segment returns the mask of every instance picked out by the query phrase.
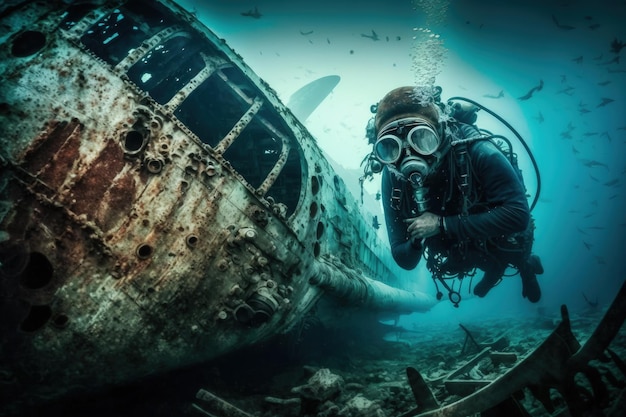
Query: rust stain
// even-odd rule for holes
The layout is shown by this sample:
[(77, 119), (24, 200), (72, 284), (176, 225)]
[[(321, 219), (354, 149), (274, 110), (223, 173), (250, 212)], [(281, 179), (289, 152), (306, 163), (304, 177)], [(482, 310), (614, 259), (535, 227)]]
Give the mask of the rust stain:
[(96, 221), (103, 230), (109, 230), (122, 220), (127, 218), (130, 212), (135, 199), (136, 187), (135, 179), (129, 174), (121, 176), (118, 180), (113, 183), (109, 189), (105, 200), (106, 206), (100, 209)]
[(80, 123), (75, 119), (69, 122), (54, 120), (47, 123), (45, 130), (35, 139), (26, 151), (24, 155), (24, 168), (33, 173), (39, 172), (44, 166), (50, 162), (50, 155), (54, 155), (72, 134)]
[(36, 153), (44, 159), (46, 154), (50, 155), (54, 153), (54, 148), (58, 143), (62, 143), (52, 158), (48, 161), (39, 161), (39, 163), (43, 162), (43, 167), (38, 173), (38, 178), (53, 189), (56, 189), (63, 184), (69, 172), (71, 172), (74, 165), (79, 158), (80, 154), (79, 150), (81, 135), (81, 125), (75, 119), (59, 132), (58, 137), (54, 135), (50, 137), (51, 141), (50, 148), (45, 152), (43, 144)]
[[(99, 219), (93, 219), (94, 215), (103, 204), (103, 197), (111, 185), (115, 178), (123, 168), (125, 163), (123, 157), (123, 152), (119, 145), (114, 141), (110, 140), (96, 158), (90, 165), (83, 176), (79, 179), (71, 190), (72, 200), (72, 210), (77, 214), (85, 214), (94, 221)], [(102, 228), (102, 223), (97, 225)]]

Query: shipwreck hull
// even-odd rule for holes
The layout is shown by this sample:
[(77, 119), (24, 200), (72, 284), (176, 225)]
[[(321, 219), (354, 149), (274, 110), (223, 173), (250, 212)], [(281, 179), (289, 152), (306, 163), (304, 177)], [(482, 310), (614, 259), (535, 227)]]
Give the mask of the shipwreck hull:
[[(406, 289), (393, 266), (383, 260), (386, 251), (340, 179), (333, 172), (307, 130), (227, 45), (174, 3), (143, 0), (124, 2), (91, 2), (60, 6), (41, 2), (10, 2), (0, 8), (0, 261), (1, 321), (0, 372), (3, 382), (0, 402), (36, 401), (64, 394), (70, 387), (97, 387), (207, 360), (288, 330), (310, 310), (324, 293), (349, 281), (354, 289), (337, 291), (351, 304), (376, 309), (395, 309), (387, 294), (383, 304), (371, 300), (388, 285)], [(428, 309), (434, 302), (428, 297), (415, 293), (400, 305), (403, 312)]]

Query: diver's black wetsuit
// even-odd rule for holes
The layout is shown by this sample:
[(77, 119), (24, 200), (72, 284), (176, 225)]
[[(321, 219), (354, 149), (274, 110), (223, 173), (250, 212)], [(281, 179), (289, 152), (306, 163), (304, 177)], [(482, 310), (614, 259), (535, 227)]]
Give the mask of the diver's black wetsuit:
[[(427, 178), (424, 185), (428, 188), (428, 211), (445, 217), (446, 232), (424, 240), (428, 255), (428, 266), (432, 273), (434, 268), (443, 273), (454, 275), (460, 272), (467, 272), (476, 267), (485, 271), (486, 291), (500, 279), (509, 263), (517, 267), (523, 275), (531, 272), (527, 261), (531, 250), (534, 226), (530, 220), (530, 212), (520, 176), (500, 150), (488, 140), (480, 139), (467, 145), (471, 183), (468, 195), (467, 216), (461, 216), (464, 197), (460, 190), (460, 168), (456, 162), (455, 152), (459, 151), (458, 147), (453, 147), (444, 158), (437, 171)], [(391, 168), (385, 167), (382, 176), (382, 198), (392, 255), (400, 267), (412, 270), (418, 263), (424, 249), (420, 242), (410, 242), (407, 230), (408, 224), (403, 220), (416, 216), (413, 190), (409, 182)], [(480, 135), (475, 127), (459, 123), (451, 126), (454, 139), (463, 139)], [(439, 255), (444, 262), (435, 265), (434, 258)]]

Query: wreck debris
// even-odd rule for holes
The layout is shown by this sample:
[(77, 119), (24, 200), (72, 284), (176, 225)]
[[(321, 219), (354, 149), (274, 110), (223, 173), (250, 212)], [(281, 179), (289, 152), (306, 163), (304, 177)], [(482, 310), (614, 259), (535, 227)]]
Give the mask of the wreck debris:
[[(461, 351), (461, 355), (467, 354), (473, 350), (477, 350), (479, 351), (487, 347), (493, 348), (495, 350), (501, 350), (507, 347), (509, 343), (507, 339), (504, 334), (503, 334), (492, 340), (487, 342), (479, 343), (476, 340), (469, 330), (463, 325), (459, 324), (462, 330), (466, 333), (466, 337)], [(468, 341), (472, 343), (468, 346)], [(472, 349), (471, 346), (474, 346), (475, 349)]]
[[(466, 385), (470, 394), (451, 404), (440, 407), (432, 393), (425, 385), (418, 371), (412, 368), (407, 368), (408, 379), (416, 398), (417, 408), (401, 415), (404, 417), (414, 416), (423, 417), (461, 417), (488, 410), (506, 410), (507, 415), (524, 416), (530, 415), (518, 401), (519, 393), (526, 387), (548, 412), (554, 412), (555, 407), (550, 396), (550, 389), (556, 389), (566, 402), (571, 416), (576, 417), (590, 415), (607, 402), (607, 391), (599, 370), (588, 363), (592, 360), (604, 358), (604, 353), (626, 319), (626, 283), (624, 283), (613, 302), (596, 328), (593, 334), (582, 347), (571, 331), (569, 316), (566, 306), (562, 306), (561, 311), (562, 321), (557, 327), (537, 349), (504, 374), (494, 380), (462, 382), (445, 378), (443, 382), (447, 388), (452, 387), (458, 393), (461, 386)], [(592, 388), (592, 392), (582, 388), (575, 379), (578, 374), (583, 374)], [(486, 348), (467, 364), (472, 364), (489, 352), (490, 348)]]
[(213, 416), (209, 413), (217, 413), (221, 417), (253, 417), (252, 415), (245, 412), (234, 406), (212, 393), (202, 389), (196, 394), (196, 398), (201, 401), (208, 410), (205, 410), (193, 403), (193, 407), (199, 411), (204, 412), (206, 416)]
[[(561, 323), (555, 323), (551, 331), (542, 329), (539, 323), (529, 317), (516, 318), (511, 327), (511, 320), (480, 321), (496, 336), (485, 339), (499, 340), (500, 329), (505, 329), (511, 343), (499, 350), (492, 346), (483, 346), (482, 351), (471, 357), (458, 357), (460, 345), (457, 335), (441, 325), (423, 326), (415, 337), (415, 344), (408, 345), (383, 343), (362, 345), (349, 353), (349, 364), (336, 364), (336, 357), (331, 357), (323, 365), (345, 381), (339, 394), (306, 410), (301, 407), (307, 400), (293, 397), (294, 390), (281, 385), (288, 379), (298, 386), (308, 386), (311, 375), (321, 369), (315, 366), (304, 366), (299, 377), (294, 373), (295, 369), (288, 367), (284, 374), (279, 370), (271, 377), (283, 382), (266, 388), (260, 393), (253, 387), (250, 393), (235, 394), (232, 400), (242, 408), (260, 417), (332, 416), (336, 417), (373, 416), (399, 417), (426, 416), (448, 417), (480, 414), (484, 416), (577, 416), (567, 409), (569, 403), (561, 392), (568, 386), (560, 381), (575, 352), (583, 350), (569, 328), (577, 328), (577, 338), (589, 340), (593, 332), (600, 334), (606, 320), (600, 323), (601, 315), (570, 315), (563, 307)], [(622, 417), (616, 410), (623, 410), (623, 400), (620, 395), (626, 385), (619, 368), (621, 361), (617, 355), (624, 355), (626, 335), (623, 327), (613, 340), (614, 349), (606, 349), (613, 362), (602, 356), (588, 364), (599, 371), (602, 381), (594, 381), (593, 385), (606, 383), (606, 389), (592, 387), (593, 372), (588, 372), (591, 378), (581, 373), (575, 375), (577, 388), (585, 401), (578, 416), (597, 416)], [(356, 395), (361, 395), (353, 403), (366, 405), (365, 399), (381, 406), (377, 412), (375, 405), (356, 413), (346, 406)], [(598, 410), (586, 411), (595, 402), (601, 405), (603, 414)], [(401, 365), (417, 359), (419, 366), (407, 368)], [(492, 394), (504, 399), (498, 403), (490, 398)], [(268, 388), (279, 398), (265, 396)], [(485, 344), (473, 331), (477, 344)], [(465, 409), (459, 408), (458, 403), (463, 400)], [(623, 321), (617, 315), (616, 325)], [(295, 383), (300, 377), (306, 382)], [(218, 379), (214, 384), (223, 387)], [(473, 411), (465, 415), (471, 405)], [(320, 360), (316, 354), (312, 361)]]

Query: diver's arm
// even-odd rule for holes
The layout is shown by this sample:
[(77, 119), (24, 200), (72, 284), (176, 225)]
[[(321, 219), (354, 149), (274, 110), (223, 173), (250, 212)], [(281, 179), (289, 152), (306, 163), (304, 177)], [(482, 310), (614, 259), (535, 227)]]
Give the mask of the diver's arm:
[(470, 154), (472, 181), (479, 181), (485, 196), (484, 200), (488, 208), (487, 211), (466, 216), (449, 216), (445, 217), (446, 234), (457, 239), (495, 237), (523, 231), (528, 226), (530, 215), (524, 187), (514, 169), (504, 155), (490, 141), (482, 140), (473, 144)]
[(386, 167), (382, 173), (381, 193), (386, 224), (392, 255), (397, 264), (404, 269), (409, 270), (415, 268), (421, 258), (423, 249), (421, 244), (421, 240), (410, 240), (407, 231), (407, 224), (401, 210), (392, 208), (391, 198), (393, 188), (403, 186), (400, 182), (393, 178)]

